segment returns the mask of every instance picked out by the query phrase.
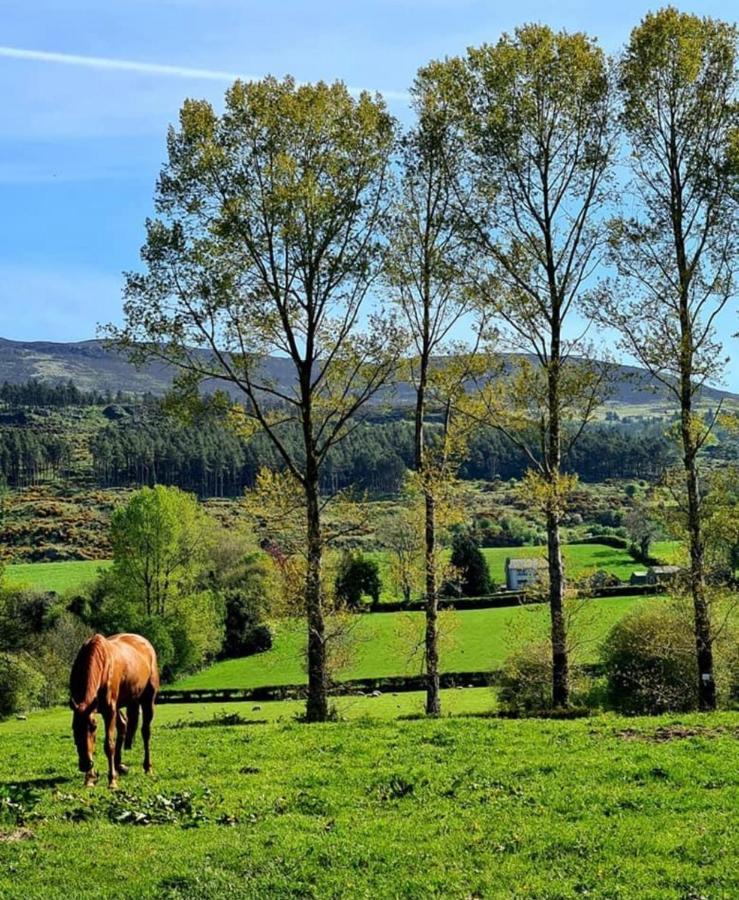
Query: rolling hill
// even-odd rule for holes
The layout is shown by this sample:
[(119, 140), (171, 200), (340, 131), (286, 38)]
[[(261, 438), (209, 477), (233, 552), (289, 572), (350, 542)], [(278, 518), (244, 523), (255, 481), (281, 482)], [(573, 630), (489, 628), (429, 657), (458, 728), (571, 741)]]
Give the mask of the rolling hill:
[[(152, 363), (140, 369), (131, 365), (125, 356), (108, 349), (99, 341), (95, 340), (67, 343), (43, 341), (25, 342), (0, 338), (0, 382), (21, 383), (33, 378), (38, 378), (53, 382), (72, 380), (80, 389), (140, 394), (148, 391), (155, 394), (164, 394), (172, 381), (173, 369), (161, 363)], [(642, 412), (652, 408), (656, 412), (667, 405), (665, 392), (645, 370), (626, 365), (616, 367), (618, 375), (609, 407), (636, 407)], [(266, 363), (271, 378), (284, 387), (291, 379), (291, 365), (287, 360), (271, 356)], [(722, 398), (732, 406), (739, 406), (739, 395), (708, 386), (703, 392), (702, 399), (705, 404), (715, 404)], [(401, 385), (395, 399), (396, 405), (404, 405), (410, 401), (410, 392)]]

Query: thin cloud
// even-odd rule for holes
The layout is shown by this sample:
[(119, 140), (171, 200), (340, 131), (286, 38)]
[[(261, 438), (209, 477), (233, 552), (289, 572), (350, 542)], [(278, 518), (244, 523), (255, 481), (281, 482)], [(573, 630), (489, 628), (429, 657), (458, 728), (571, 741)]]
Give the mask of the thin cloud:
[[(239, 79), (246, 81), (257, 81), (260, 76), (226, 71), (170, 65), (112, 58), (43, 51), (32, 49), (0, 46), (0, 57), (46, 63), (106, 70), (124, 71), (157, 76), (229, 82)], [(408, 92), (390, 90), (381, 92), (386, 99), (408, 102), (410, 98)], [(348, 91), (354, 95), (360, 94), (364, 89), (349, 86)]]

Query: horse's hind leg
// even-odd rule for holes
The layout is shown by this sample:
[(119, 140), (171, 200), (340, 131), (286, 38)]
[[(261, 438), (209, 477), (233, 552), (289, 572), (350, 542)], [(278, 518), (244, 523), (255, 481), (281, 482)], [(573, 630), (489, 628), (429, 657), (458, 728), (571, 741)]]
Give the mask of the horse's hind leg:
[(116, 718), (117, 734), (115, 749), (115, 766), (117, 773), (126, 774), (129, 768), (122, 763), (121, 755), (125, 740), (127, 731), (127, 719), (123, 709), (118, 709)]
[(149, 689), (142, 699), (141, 706), (142, 723), (141, 730), (144, 746), (144, 771), (149, 774), (152, 770), (150, 751), (150, 742), (151, 724), (154, 714), (155, 691)]

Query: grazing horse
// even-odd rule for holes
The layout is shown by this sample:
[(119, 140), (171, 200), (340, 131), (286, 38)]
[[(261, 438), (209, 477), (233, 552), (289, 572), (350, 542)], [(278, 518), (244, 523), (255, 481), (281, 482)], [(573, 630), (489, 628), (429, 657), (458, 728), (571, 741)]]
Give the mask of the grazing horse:
[(91, 786), (97, 779), (93, 763), (96, 729), (96, 711), (101, 714), (105, 728), (105, 751), (108, 762), (109, 788), (117, 787), (117, 774), (126, 774), (127, 768), (121, 761), (121, 748), (131, 749), (141, 711), (144, 748), (144, 772), (151, 772), (150, 746), (150, 724), (154, 714), (154, 705), (159, 686), (159, 677), (155, 650), (147, 639), (135, 634), (116, 634), (109, 638), (96, 634), (84, 643), (75, 660), (70, 677), (70, 706), (73, 711), (72, 729), (79, 759), (79, 770), (85, 773), (85, 786)]

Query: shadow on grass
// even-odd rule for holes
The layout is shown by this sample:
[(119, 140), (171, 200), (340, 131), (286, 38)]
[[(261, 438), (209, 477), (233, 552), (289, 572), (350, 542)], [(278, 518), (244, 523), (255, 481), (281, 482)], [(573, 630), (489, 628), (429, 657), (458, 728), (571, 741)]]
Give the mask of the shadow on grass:
[(21, 779), (16, 778), (0, 780), (0, 788), (13, 788), (36, 789), (52, 789), (62, 784), (70, 783), (75, 780), (69, 776), (50, 776), (52, 777)]

